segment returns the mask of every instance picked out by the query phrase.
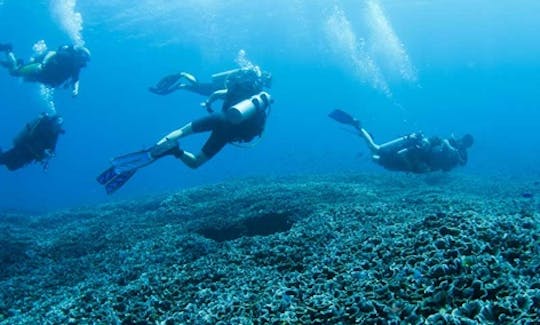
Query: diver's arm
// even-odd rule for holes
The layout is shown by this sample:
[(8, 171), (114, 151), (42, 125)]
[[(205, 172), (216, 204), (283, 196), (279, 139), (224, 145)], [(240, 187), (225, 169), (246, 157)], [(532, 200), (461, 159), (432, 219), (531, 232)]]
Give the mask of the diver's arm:
[(209, 111), (213, 111), (211, 106), (213, 102), (214, 102), (219, 99), (224, 99), (227, 94), (227, 89), (220, 89), (222, 90), (218, 90), (212, 93), (205, 102), (201, 103), (201, 105)]
[(50, 59), (57, 54), (55, 51), (49, 51), (44, 57), (42, 61), (41, 60), (41, 64), (45, 65), (46, 64), (47, 64)]
[(453, 157), (455, 161), (461, 165), (465, 165), (467, 161), (467, 154), (466, 150), (460, 150), (452, 145), (449, 140), (450, 139), (443, 139), (441, 143), (441, 144), (443, 151), (451, 152), (451, 154)]
[(72, 96), (74, 97), (78, 96), (79, 90), (79, 80), (77, 80), (72, 83)]
[(375, 154), (379, 152), (380, 146), (376, 144), (370, 134), (363, 128), (359, 128), (359, 132), (362, 138), (363, 137), (364, 138), (371, 152)]
[(459, 150), (453, 146), (452, 145), (449, 141), (448, 139), (443, 139), (441, 142), (441, 146), (443, 151), (450, 152), (457, 156), (459, 156)]
[(18, 65), (17, 59), (12, 51), (8, 51), (10, 52), (6, 52), (6, 57), (7, 59), (6, 64), (8, 65), (4, 65), (10, 72), (11, 73), (15, 73), (18, 68), (19, 68), (19, 63)]
[(79, 90), (79, 79), (80, 69), (76, 69), (78, 70), (74, 71), (70, 80), (70, 84), (72, 91), (72, 96), (74, 97), (78, 96)]

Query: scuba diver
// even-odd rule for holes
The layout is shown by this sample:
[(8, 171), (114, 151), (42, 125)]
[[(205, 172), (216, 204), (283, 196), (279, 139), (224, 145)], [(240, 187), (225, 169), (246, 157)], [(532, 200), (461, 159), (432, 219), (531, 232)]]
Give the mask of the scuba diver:
[(58, 114), (50, 115), (42, 113), (39, 117), (27, 124), (19, 134), (13, 141), (13, 148), (4, 152), (0, 151), (0, 165), (4, 165), (11, 171), (19, 169), (32, 162), (39, 162), (43, 164), (44, 169), (46, 169), (49, 161), (55, 154), (55, 150), (59, 135), (66, 132), (62, 129), (63, 120)]
[(17, 59), (12, 50), (11, 44), (0, 44), (0, 52), (5, 52), (7, 60), (0, 62), (1, 65), (7, 68), (12, 76), (22, 77), (24, 81), (41, 83), (48, 87), (53, 88), (62, 86), (65, 88), (71, 88), (73, 97), (78, 96), (79, 90), (79, 78), (80, 70), (85, 67), (90, 60), (91, 56), (90, 51), (83, 46), (77, 45), (65, 45), (61, 46), (55, 51), (48, 51), (43, 54), (33, 58), (26, 65), (21, 59)]
[(468, 159), (467, 149), (471, 147), (474, 141), (473, 137), (468, 133), (458, 140), (453, 137), (446, 139), (435, 137), (426, 137), (420, 133), (413, 133), (393, 140), (380, 145), (375, 143), (370, 133), (362, 127), (360, 121), (340, 109), (330, 112), (329, 117), (341, 123), (354, 127), (364, 139), (372, 153), (372, 158), (376, 163), (389, 170), (419, 173), (425, 173), (437, 171), (449, 171), (458, 166), (462, 166), (466, 164)]
[[(182, 127), (171, 132), (150, 148), (115, 158), (111, 162), (112, 166), (97, 177), (97, 181), (105, 187), (107, 193), (111, 194), (125, 184), (135, 173), (139, 169), (152, 163), (156, 160), (168, 155), (171, 155), (181, 160), (187, 166), (194, 169), (199, 167), (213, 157), (228, 143), (249, 142), (263, 133), (272, 98), (264, 89), (262, 74), (258, 67), (246, 69), (240, 69), (228, 76), (225, 83), (225, 88), (215, 91), (201, 105), (211, 112), (209, 115), (188, 123)], [(212, 132), (197, 155), (179, 148), (178, 139), (197, 133)], [(221, 112), (213, 112), (212, 105), (216, 100), (223, 100)]]
[[(163, 77), (155, 86), (149, 87), (150, 92), (160, 95), (167, 95), (181, 89), (186, 90), (205, 96), (209, 96), (216, 91), (225, 88), (225, 83), (228, 77), (242, 70), (242, 68), (239, 68), (213, 74), (211, 82), (199, 82), (197, 78), (191, 74), (186, 72), (181, 72)], [(271, 88), (272, 81), (272, 77), (271, 73), (262, 70), (261, 75), (261, 80), (265, 88)]]

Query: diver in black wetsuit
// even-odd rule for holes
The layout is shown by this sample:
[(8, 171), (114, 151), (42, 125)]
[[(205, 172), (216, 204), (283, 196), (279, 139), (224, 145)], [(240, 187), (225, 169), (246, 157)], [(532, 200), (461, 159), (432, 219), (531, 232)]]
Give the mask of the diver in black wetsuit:
[(265, 84), (259, 69), (242, 69), (228, 76), (225, 89), (218, 90), (211, 94), (207, 100), (202, 104), (209, 112), (213, 112), (211, 106), (213, 102), (219, 99), (223, 100), (221, 112), (214, 113), (189, 123), (182, 127), (170, 133), (159, 141), (157, 145), (162, 145), (167, 142), (172, 142), (176, 143), (177, 139), (187, 136), (194, 133), (211, 132), (210, 137), (204, 145), (199, 154), (195, 155), (185, 151), (180, 151), (173, 153), (188, 166), (192, 168), (197, 168), (218, 153), (227, 143), (234, 142), (249, 142), (256, 136), (261, 134), (264, 128), (266, 117), (266, 113), (264, 109), (257, 110), (252, 116), (238, 123), (234, 123), (228, 120), (226, 113), (232, 106), (250, 98), (262, 92)]
[(467, 149), (471, 147), (474, 141), (473, 137), (468, 134), (459, 139), (452, 138), (444, 139), (437, 137), (426, 137), (419, 133), (413, 133), (379, 145), (374, 142), (371, 134), (362, 127), (360, 121), (340, 110), (334, 110), (329, 116), (339, 122), (353, 126), (365, 140), (372, 153), (372, 157), (375, 162), (387, 169), (391, 170), (418, 173), (424, 173), (438, 171), (449, 171), (458, 166), (462, 166), (466, 164), (468, 159)]
[(0, 62), (0, 64), (8, 69), (11, 75), (18, 77), (22, 77), (26, 82), (39, 82), (50, 88), (54, 88), (62, 86), (72, 88), (72, 96), (77, 96), (79, 92), (79, 78), (80, 70), (85, 67), (90, 60), (90, 53), (88, 49), (83, 46), (77, 46), (65, 45), (60, 47), (55, 51), (49, 51), (38, 57), (33, 58), (30, 63), (25, 64), (22, 60), (16, 58), (12, 50), (11, 44), (0, 44), (0, 50), (6, 53), (7, 60)]
[[(113, 159), (111, 167), (100, 174), (97, 179), (99, 183), (105, 186), (106, 191), (110, 194), (122, 186), (139, 169), (152, 163), (156, 160), (165, 156), (171, 155), (179, 159), (190, 168), (197, 168), (217, 154), (226, 144), (234, 142), (248, 142), (257, 136), (261, 136), (265, 126), (268, 110), (272, 100), (269, 94), (263, 91), (265, 85), (259, 67), (255, 67), (247, 69), (241, 69), (229, 75), (225, 81), (226, 88), (214, 91), (202, 105), (211, 114), (189, 123), (178, 129), (171, 132), (160, 140), (151, 148), (121, 156)], [(178, 139), (196, 133), (211, 132), (210, 136), (199, 153), (194, 154), (179, 148)], [(221, 112), (213, 112), (212, 103), (219, 99), (223, 100)]]
[(41, 114), (40, 117), (28, 123), (25, 127), (13, 141), (13, 148), (4, 152), (0, 151), (0, 165), (5, 165), (7, 169), (13, 171), (33, 162), (41, 162), (46, 169), (49, 160), (54, 156), (56, 146), (59, 136), (65, 132), (62, 128), (63, 120), (59, 115), (53, 115)]
[[(191, 74), (186, 72), (182, 72), (164, 77), (154, 86), (148, 88), (150, 92), (160, 95), (167, 95), (178, 90), (187, 90), (205, 96), (209, 96), (216, 91), (222, 89), (226, 88), (226, 81), (228, 77), (242, 70), (243, 69), (234, 69), (218, 73), (212, 75), (212, 82), (199, 82), (197, 78)], [(272, 78), (271, 73), (263, 71), (261, 74), (261, 81), (263, 82), (263, 86), (267, 88), (271, 88)]]

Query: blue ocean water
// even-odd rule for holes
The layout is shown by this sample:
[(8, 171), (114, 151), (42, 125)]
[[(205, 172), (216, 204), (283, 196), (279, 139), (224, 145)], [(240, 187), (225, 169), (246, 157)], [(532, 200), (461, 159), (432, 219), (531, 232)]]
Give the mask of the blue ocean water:
[[(353, 171), (389, 173), (371, 162), (364, 142), (327, 118), (328, 111), (340, 107), (356, 115), (379, 142), (413, 131), (442, 135), (472, 133), (475, 138), (468, 165), (454, 172), (476, 175), (504, 175), (539, 178), (540, 138), (536, 133), (539, 118), (538, 89), (540, 78), (540, 45), (536, 39), (540, 24), (540, 2), (531, 0), (519, 1), (404, 1), (390, 0), (342, 1), (306, 0), (251, 1), (185, 0), (181, 1), (145, 0), (130, 2), (115, 0), (76, 1), (72, 0), (0, 0), (0, 42), (12, 42), (19, 57), (30, 58), (34, 44), (42, 40), (52, 49), (64, 43), (83, 42), (92, 52), (92, 62), (81, 72), (81, 90), (78, 98), (72, 99), (69, 91), (58, 89), (54, 95), (55, 108), (65, 119), (66, 134), (60, 138), (56, 156), (45, 173), (39, 165), (31, 165), (14, 172), (0, 169), (0, 207), (21, 210), (47, 210), (135, 197), (252, 175), (285, 175), (293, 173), (327, 173)], [(152, 94), (146, 89), (166, 74), (187, 70), (205, 81), (213, 73), (236, 67), (240, 51), (245, 52), (248, 59), (274, 75), (274, 82), (271, 92), (276, 101), (262, 140), (255, 148), (245, 149), (229, 146), (205, 165), (195, 171), (172, 159), (163, 159), (139, 172), (128, 184), (112, 197), (108, 197), (94, 179), (107, 166), (109, 158), (151, 145), (172, 130), (204, 114), (198, 105), (204, 98), (188, 92), (177, 92), (164, 98)], [(2, 71), (0, 75), (0, 146), (5, 150), (25, 123), (50, 107), (50, 98), (44, 98), (38, 85), (20, 82)], [(197, 151), (207, 135), (189, 137), (180, 144), (188, 150)]]

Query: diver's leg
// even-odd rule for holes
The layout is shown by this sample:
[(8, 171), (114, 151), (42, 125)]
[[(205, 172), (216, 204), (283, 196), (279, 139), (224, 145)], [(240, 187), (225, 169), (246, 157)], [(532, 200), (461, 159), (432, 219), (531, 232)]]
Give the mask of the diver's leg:
[(187, 166), (193, 169), (195, 169), (199, 167), (203, 164), (210, 159), (210, 158), (205, 155), (204, 152), (200, 152), (197, 156), (192, 153), (188, 152), (184, 150), (182, 155), (178, 158)]
[(2, 61), (1, 64), (8, 69), (10, 74), (17, 77), (23, 77), (25, 81), (30, 82), (35, 82), (39, 80), (40, 75), (42, 72), (42, 64), (38, 63), (20, 64), (23, 62), (18, 60), (14, 56), (10, 57), (8, 54), (8, 61)]
[(18, 69), (19, 68), (18, 61), (14, 54), (11, 50), (7, 50), (9, 51), (6, 51), (6, 61), (2, 61), (1, 64), (3, 66), (8, 69), (11, 74), (15, 74), (15, 73)]
[(13, 171), (23, 167), (28, 164), (34, 160), (32, 153), (26, 150), (19, 147), (15, 147), (1, 154), (2, 158), (1, 164), (4, 164), (8, 170)]
[(194, 133), (201, 133), (206, 132), (213, 131), (221, 127), (225, 122), (225, 116), (221, 113), (217, 113), (215, 114), (211, 114), (193, 121), (176, 130), (173, 131), (161, 139), (157, 144), (158, 145), (169, 140), (177, 140), (186, 136), (188, 136)]
[(395, 151), (396, 152), (411, 146), (411, 144), (421, 140), (422, 136), (421, 134), (413, 133), (408, 135), (404, 136), (398, 138), (383, 144), (379, 146), (379, 150), (391, 151)]
[[(207, 161), (223, 148), (227, 142), (226, 136), (220, 131), (224, 122), (224, 118), (222, 114), (211, 114), (211, 115), (204, 117), (189, 123), (181, 128), (170, 133), (159, 141), (156, 146), (163, 146), (166, 150), (153, 157), (158, 158), (167, 155), (172, 154), (179, 159), (186, 165), (191, 168), (196, 169)], [(203, 147), (200, 153), (196, 155), (190, 152), (185, 151), (177, 147), (172, 148), (174, 149), (167, 148), (170, 141), (176, 141), (181, 138), (196, 133), (208, 132), (209, 131), (213, 132)]]
[(209, 116), (198, 120), (193, 123), (193, 130), (197, 133), (211, 130), (212, 132), (210, 136), (204, 145), (199, 154), (195, 155), (189, 152), (184, 151), (183, 154), (178, 157), (185, 164), (189, 167), (195, 169), (199, 167), (210, 159), (220, 151), (227, 143), (229, 138), (224, 125), (224, 117), (220, 114), (213, 114)]
[(173, 131), (158, 141), (156, 145), (160, 145), (168, 141), (176, 141), (180, 138), (190, 135), (194, 133), (193, 129), (192, 122), (191, 122), (178, 129)]
[(178, 129), (171, 132), (161, 139), (155, 145), (156, 149), (153, 154), (154, 158), (160, 158), (166, 155), (172, 154), (179, 158), (182, 154), (181, 149), (172, 145), (172, 143), (177, 143), (178, 139), (188, 136), (194, 133), (199, 133), (213, 130), (220, 122), (220, 117), (213, 114), (189, 123)]
[(359, 131), (361, 136), (365, 139), (366, 143), (373, 154), (377, 154), (379, 152), (380, 148), (380, 146), (375, 143), (372, 137), (364, 128), (360, 128)]
[(407, 136), (404, 136), (387, 142), (380, 145), (379, 148), (380, 149), (388, 149), (392, 147), (396, 147), (396, 148), (400, 147), (409, 141)]
[(195, 155), (189, 152), (184, 151), (183, 154), (178, 157), (185, 164), (189, 167), (195, 169), (199, 167), (210, 159), (220, 151), (227, 143), (227, 134), (218, 127), (217, 129), (213, 131), (201, 150), (199, 154)]

